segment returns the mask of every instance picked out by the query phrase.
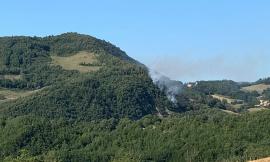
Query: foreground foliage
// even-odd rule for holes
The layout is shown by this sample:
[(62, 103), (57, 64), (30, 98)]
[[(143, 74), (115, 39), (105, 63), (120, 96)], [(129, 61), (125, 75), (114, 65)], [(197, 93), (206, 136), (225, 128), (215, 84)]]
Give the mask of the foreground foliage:
[(269, 155), (270, 151), (269, 138), (270, 140), (270, 133), (269, 118), (270, 112), (268, 111), (240, 116), (232, 116), (216, 110), (206, 110), (195, 113), (190, 113), (179, 116), (161, 119), (155, 116), (147, 116), (137, 121), (133, 121), (128, 119), (122, 119), (118, 120), (114, 118), (97, 122), (68, 122), (62, 119), (46, 120), (46, 118), (30, 116), (23, 116), (11, 119), (2, 119), (0, 133), (0, 150), (1, 154), (0, 158), (7, 161), (17, 159), (33, 161), (243, 161)]

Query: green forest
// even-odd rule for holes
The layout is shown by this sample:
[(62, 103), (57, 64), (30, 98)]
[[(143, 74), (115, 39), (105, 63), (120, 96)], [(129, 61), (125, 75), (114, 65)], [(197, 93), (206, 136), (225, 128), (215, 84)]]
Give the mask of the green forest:
[[(199, 81), (191, 87), (184, 85), (180, 93), (176, 94), (176, 104), (167, 99), (166, 89), (160, 89), (153, 81), (149, 75), (147, 67), (127, 55), (124, 51), (110, 43), (90, 36), (76, 33), (67, 33), (56, 36), (38, 37), (29, 37), (21, 36), (0, 38), (0, 162), (83, 162), (87, 161), (100, 162), (163, 162), (167, 161), (178, 162), (185, 162), (216, 161), (220, 162), (237, 161), (246, 161), (270, 156), (270, 111), (264, 109), (253, 113), (248, 110), (259, 104), (258, 98), (270, 99), (270, 89), (265, 89), (261, 92), (255, 91), (243, 91), (243, 87), (260, 84), (269, 85), (269, 78), (261, 79), (253, 83), (240, 83), (228, 80), (216, 81)], [(79, 62), (75, 66), (67, 59), (63, 63), (61, 59), (68, 58), (72, 56), (78, 56)], [(233, 99), (241, 104), (228, 102), (225, 97)], [(217, 99), (215, 95), (225, 96), (223, 100)], [(83, 51), (90, 57), (77, 54)], [(94, 60), (93, 62), (85, 62), (86, 58)]]

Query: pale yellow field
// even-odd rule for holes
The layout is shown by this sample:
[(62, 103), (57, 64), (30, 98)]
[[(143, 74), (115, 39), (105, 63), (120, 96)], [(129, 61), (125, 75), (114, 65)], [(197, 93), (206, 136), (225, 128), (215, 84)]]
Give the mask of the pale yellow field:
[(270, 157), (267, 157), (269, 158), (265, 158), (256, 160), (248, 161), (251, 162), (270, 162)]
[(265, 90), (269, 88), (270, 88), (270, 85), (262, 84), (256, 84), (258, 85), (247, 86), (249, 87), (244, 87), (240, 90), (250, 92), (254, 91), (258, 91), (256, 92), (261, 93)]
[(71, 56), (63, 57), (56, 56), (52, 56), (52, 62), (54, 65), (58, 65), (62, 66), (63, 69), (70, 70), (77, 70), (83, 73), (89, 72), (96, 71), (101, 67), (99, 66), (86, 66), (80, 65), (81, 63), (90, 64), (97, 63), (98, 61), (95, 55), (95, 54), (83, 51)]
[(249, 107), (248, 112), (255, 112), (265, 110), (269, 110), (269, 109), (262, 107), (258, 107), (256, 108), (250, 108)]
[(1, 103), (12, 100), (19, 99), (17, 98), (28, 96), (32, 94), (41, 90), (42, 89), (32, 91), (18, 90), (14, 91), (16, 90), (12, 90), (1, 88), (0, 91), (0, 95), (5, 97), (5, 99), (4, 100), (0, 100), (0, 104)]
[(10, 80), (19, 80), (23, 77), (20, 75), (1, 75), (0, 78), (2, 78)]
[(229, 114), (235, 115), (239, 115), (241, 114), (228, 110), (220, 110)]
[(230, 104), (233, 102), (235, 102), (235, 99), (232, 99), (226, 96), (215, 94), (210, 96), (212, 96), (212, 97), (217, 99), (221, 101), (224, 100), (225, 100)]

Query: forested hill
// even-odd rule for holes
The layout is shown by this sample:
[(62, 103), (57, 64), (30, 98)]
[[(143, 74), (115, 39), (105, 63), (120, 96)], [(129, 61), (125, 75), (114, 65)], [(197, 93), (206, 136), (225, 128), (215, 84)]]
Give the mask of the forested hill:
[[(231, 81), (203, 81), (184, 85), (178, 81), (172, 81), (165, 77), (159, 76), (152, 80), (146, 67), (130, 57), (119, 48), (105, 41), (86, 35), (74, 33), (66, 33), (58, 36), (38, 37), (0, 37), (0, 162), (83, 162), (87, 161), (102, 162), (110, 161), (114, 162), (185, 161), (244, 161), (269, 156), (270, 152), (269, 140), (270, 136), (270, 112), (262, 108), (255, 112), (248, 113), (262, 99), (269, 99), (270, 84), (264, 83), (268, 80), (262, 80), (252, 84), (248, 83), (242, 84)], [(259, 86), (260, 91), (256, 91)]]
[(113, 117), (118, 118), (127, 117), (133, 119), (138, 119), (148, 114), (159, 114), (166, 115), (165, 109), (169, 109), (172, 105), (167, 99), (164, 93), (159, 90), (152, 82), (145, 67), (128, 56), (119, 48), (105, 41), (100, 40), (90, 36), (73, 33), (68, 33), (57, 36), (51, 36), (42, 38), (36, 37), (5, 37), (0, 39), (1, 62), (0, 67), (0, 85), (2, 93), (2, 108), (3, 114), (10, 116), (33, 115), (45, 117), (52, 119), (57, 118), (62, 118), (70, 120), (88, 120), (86, 121), (105, 119)]

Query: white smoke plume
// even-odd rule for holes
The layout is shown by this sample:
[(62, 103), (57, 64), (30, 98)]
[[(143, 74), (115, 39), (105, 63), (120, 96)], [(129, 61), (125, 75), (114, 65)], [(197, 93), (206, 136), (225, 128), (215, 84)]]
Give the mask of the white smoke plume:
[(171, 79), (151, 69), (149, 69), (149, 74), (153, 81), (155, 85), (157, 85), (161, 90), (165, 92), (169, 100), (173, 102), (175, 105), (177, 102), (175, 96), (181, 93), (183, 86), (182, 82), (178, 81), (171, 80)]
[(252, 82), (262, 78), (270, 76), (269, 66), (270, 54), (256, 54), (236, 55), (230, 56), (219, 54), (213, 56), (203, 57), (183, 56), (185, 55), (168, 55), (159, 57), (155, 57), (152, 61), (147, 64), (149, 68), (153, 69), (164, 74), (170, 78), (180, 80), (186, 82), (194, 82), (200, 80), (220, 80), (227, 79), (241, 82), (243, 81)]

